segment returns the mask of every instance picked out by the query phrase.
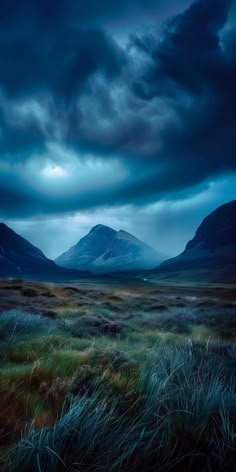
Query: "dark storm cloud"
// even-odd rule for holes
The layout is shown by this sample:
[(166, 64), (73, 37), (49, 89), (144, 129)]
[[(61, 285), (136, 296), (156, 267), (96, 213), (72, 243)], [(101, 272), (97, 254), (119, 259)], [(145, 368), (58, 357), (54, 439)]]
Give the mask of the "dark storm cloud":
[[(0, 167), (1, 211), (13, 215), (67, 212), (105, 205), (115, 205), (129, 203), (146, 204), (165, 195), (175, 197), (174, 192), (191, 192), (190, 188), (216, 175), (229, 172), (235, 168), (236, 126), (236, 36), (231, 13), (231, 2), (227, 0), (199, 0), (181, 13), (167, 20), (162, 29), (143, 36), (132, 36), (128, 49), (123, 48), (106, 32), (106, 21), (159, 5), (159, 1), (105, 1), (95, 2), (68, 0), (33, 0), (0, 2), (0, 87), (1, 91), (0, 112), (0, 161), (4, 161), (4, 167)], [(116, 168), (106, 171), (106, 163), (117, 159), (127, 172), (110, 186), (107, 180), (96, 188), (96, 171), (89, 167), (86, 175), (71, 192), (55, 189), (53, 194), (43, 185), (38, 185), (48, 160), (48, 145), (51, 141), (69, 152), (64, 158), (65, 163), (70, 160), (70, 152), (75, 152), (79, 160), (90, 154), (101, 163), (107, 173), (116, 176)], [(93, 171), (95, 181), (87, 190), (80, 187)], [(70, 177), (66, 180), (68, 190), (72, 186), (73, 174), (81, 171), (73, 164)], [(24, 160), (25, 167), (20, 169), (15, 164)]]
[(51, 31), (45, 33), (40, 29), (38, 34), (30, 31), (28, 35), (16, 34), (15, 41), (11, 37), (2, 38), (0, 44), (0, 84), (8, 96), (29, 96), (45, 92), (49, 92), (58, 97), (67, 99), (75, 95), (93, 73), (99, 70), (110, 77), (115, 76), (120, 70), (123, 60), (122, 54), (115, 42), (102, 31), (98, 30), (79, 30), (75, 28), (55, 31), (55, 36), (51, 37)]
[[(65, 0), (21, 0), (21, 2), (14, 0), (8, 0), (8, 2), (1, 2), (0, 9), (0, 21), (2, 25), (8, 27), (9, 24), (19, 25), (19, 20), (21, 24), (29, 18), (34, 21), (33, 26), (41, 23), (44, 29), (51, 28), (60, 27), (62, 23), (75, 22), (78, 24), (92, 24), (100, 22), (105, 19), (115, 19), (124, 17), (129, 12), (142, 13), (153, 7), (166, 4), (166, 0), (129, 0), (128, 2), (125, 0)], [(171, 0), (172, 5), (181, 4), (181, 0)]]
[[(101, 0), (95, 1), (79, 0), (9, 0), (0, 4), (0, 24), (1, 28), (0, 39), (0, 82), (5, 91), (11, 95), (38, 93), (40, 91), (45, 89), (57, 94), (62, 98), (74, 95), (90, 75), (99, 70), (111, 77), (119, 72), (123, 60), (121, 51), (113, 40), (107, 36), (103, 29), (104, 21), (121, 18), (129, 12), (135, 13), (144, 11), (161, 3), (165, 0), (132, 0), (128, 2), (124, 0)], [(174, 0), (174, 4), (179, 2)]]
[(31, 118), (28, 122), (24, 123), (24, 121), (9, 121), (5, 111), (0, 104), (0, 160), (5, 156), (10, 160), (15, 159), (18, 154), (21, 160), (29, 158), (29, 152), (38, 151), (43, 151), (45, 148), (45, 134), (37, 121)]
[[(84, 20), (89, 15), (88, 2), (42, 0), (19, 1), (0, 2), (0, 91), (2, 91), (0, 109), (0, 151), (3, 157), (5, 153), (9, 157), (19, 154), (22, 158), (37, 150), (45, 150), (45, 143), (49, 138), (53, 141), (58, 126), (64, 126), (63, 121), (67, 119), (69, 109), (71, 117), (74, 108), (71, 104), (88, 85), (88, 80), (96, 73), (100, 73), (111, 80), (118, 75), (125, 62), (125, 57), (122, 51), (112, 38), (107, 35), (105, 31), (95, 25), (88, 26)], [(46, 106), (51, 117), (47, 132), (43, 130), (36, 118), (10, 121), (6, 111), (10, 112), (15, 100), (25, 100), (33, 98), (40, 103), (47, 101)]]
[[(93, 109), (96, 111), (105, 95), (110, 107), (99, 113), (97, 118), (109, 117), (110, 125), (104, 129), (99, 127), (99, 118), (96, 127), (90, 127), (92, 118), (87, 111), (81, 113), (79, 122), (73, 121), (69, 137), (76, 145), (76, 138), (86, 147), (92, 146), (93, 151), (106, 152), (118, 151), (127, 158), (135, 159), (139, 157), (157, 162), (163, 162), (165, 170), (169, 161), (174, 167), (173, 176), (169, 175), (169, 181), (175, 178), (175, 167), (183, 167), (186, 171), (186, 180), (194, 178), (194, 168), (196, 181), (212, 173), (227, 169), (236, 166), (234, 157), (236, 110), (235, 106), (236, 96), (235, 86), (236, 76), (236, 38), (233, 30), (224, 32), (225, 25), (231, 2), (223, 0), (203, 0), (195, 3), (183, 13), (169, 20), (163, 28), (161, 35), (132, 38), (131, 45), (142, 54), (139, 67), (132, 67), (132, 62), (129, 63), (128, 73), (123, 74), (123, 93), (127, 95), (125, 105), (122, 111), (117, 113), (117, 106), (112, 107), (109, 101), (109, 90), (96, 87), (93, 98)], [(125, 86), (126, 81), (132, 82), (130, 87)], [(222, 153), (227, 156), (222, 160)]]
[(148, 87), (152, 86), (153, 95), (159, 94), (159, 79), (162, 80), (164, 76), (186, 90), (193, 94), (201, 94), (205, 86), (209, 85), (232, 93), (235, 76), (235, 60), (227, 60), (220, 41), (219, 33), (225, 24), (231, 3), (231, 0), (202, 0), (195, 3), (183, 13), (168, 21), (163, 29), (161, 37), (156, 44), (154, 38), (144, 38), (141, 41), (137, 39), (137, 46), (142, 48), (142, 50), (150, 54), (153, 64), (144, 80), (146, 80)]
[(159, 96), (172, 101), (172, 110), (176, 112), (177, 120), (169, 120), (162, 131), (163, 153), (166, 163), (169, 161), (173, 172), (169, 172), (175, 180), (177, 170), (184, 172), (182, 185), (196, 181), (218, 172), (230, 169), (235, 169), (236, 163), (235, 155), (236, 137), (236, 40), (235, 31), (221, 31), (225, 25), (231, 2), (227, 0), (203, 0), (195, 3), (183, 13), (168, 21), (163, 29), (161, 39), (156, 40), (153, 36), (144, 38), (134, 38), (134, 44), (149, 60), (149, 65), (142, 73), (141, 79), (135, 83), (134, 87), (136, 94), (145, 101), (152, 101)]

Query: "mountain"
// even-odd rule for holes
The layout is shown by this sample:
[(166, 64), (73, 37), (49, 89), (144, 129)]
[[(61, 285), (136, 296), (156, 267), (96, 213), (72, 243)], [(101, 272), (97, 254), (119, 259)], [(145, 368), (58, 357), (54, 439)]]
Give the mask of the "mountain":
[(236, 199), (219, 207), (205, 218), (197, 230), (193, 239), (189, 241), (183, 253), (176, 257), (166, 261), (151, 272), (150, 278), (154, 280), (178, 280), (217, 282), (236, 282)]
[(55, 262), (63, 267), (77, 269), (87, 269), (93, 272), (98, 272), (102, 273), (141, 269), (149, 269), (154, 267), (164, 259), (159, 253), (152, 248), (132, 235), (122, 230), (117, 231), (107, 226), (101, 224), (92, 228), (90, 232), (84, 237), (74, 246), (57, 258)]
[(57, 276), (62, 275), (66, 272), (62, 268), (57, 266), (54, 262), (46, 258), (42, 251), (30, 243), (25, 239), (19, 235), (6, 225), (4, 223), (0, 223), (0, 276), (28, 276), (32, 275), (43, 276)]

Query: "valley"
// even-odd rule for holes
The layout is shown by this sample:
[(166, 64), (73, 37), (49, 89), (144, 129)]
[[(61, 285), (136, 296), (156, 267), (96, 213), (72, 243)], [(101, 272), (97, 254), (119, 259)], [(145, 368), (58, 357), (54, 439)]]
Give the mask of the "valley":
[[(235, 371), (236, 311), (236, 289), (233, 284), (159, 285), (139, 279), (97, 278), (66, 283), (26, 281), (19, 279), (0, 279), (0, 332), (1, 340), (0, 363), (0, 433), (2, 469), (18, 471), (39, 471), (94, 470), (99, 463), (105, 472), (110, 467), (111, 459), (105, 450), (113, 450), (113, 470), (152, 470), (153, 465), (158, 459), (164, 468), (178, 471), (194, 463), (194, 470), (209, 463), (219, 466), (224, 460), (230, 472), (234, 459), (234, 426), (236, 383)], [(133, 429), (133, 438), (130, 444), (124, 443), (125, 438)], [(146, 424), (145, 449), (141, 448), (144, 424)], [(223, 419), (226, 402), (229, 415)], [(175, 442), (174, 465), (171, 450)], [(221, 438), (220, 453), (216, 442)], [(212, 422), (217, 421), (214, 431)]]
[(100, 472), (205, 471), (234, 471), (236, 452), (236, 281), (235, 276), (236, 204), (235, 200), (216, 209), (204, 219), (182, 253), (174, 258), (162, 262), (158, 252), (129, 233), (102, 225), (96, 226), (74, 246), (53, 262), (36, 247), (4, 224), (0, 226), (0, 467), (5, 472)]

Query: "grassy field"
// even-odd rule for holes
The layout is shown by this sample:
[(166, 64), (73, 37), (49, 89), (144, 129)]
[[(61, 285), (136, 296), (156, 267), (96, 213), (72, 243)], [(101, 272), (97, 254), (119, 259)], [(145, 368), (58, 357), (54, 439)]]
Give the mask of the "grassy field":
[(236, 471), (236, 292), (233, 286), (160, 286), (139, 281), (57, 284), (26, 282), (19, 280), (1, 280), (0, 285), (0, 445), (1, 459), (0, 470), (28, 472), (81, 471), (198, 471)]

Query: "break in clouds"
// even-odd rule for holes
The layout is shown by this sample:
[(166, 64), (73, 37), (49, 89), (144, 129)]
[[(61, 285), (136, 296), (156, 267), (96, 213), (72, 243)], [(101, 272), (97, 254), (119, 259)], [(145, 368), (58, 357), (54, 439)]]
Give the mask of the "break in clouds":
[(235, 159), (236, 137), (236, 12), (235, 3), (229, 0), (170, 1), (153, 0), (113, 1), (101, 0), (97, 2), (78, 0), (11, 0), (0, 3), (0, 214), (2, 219), (53, 257), (75, 242), (95, 224), (102, 223), (131, 231), (168, 255), (181, 251), (203, 217), (217, 206), (236, 197)]

